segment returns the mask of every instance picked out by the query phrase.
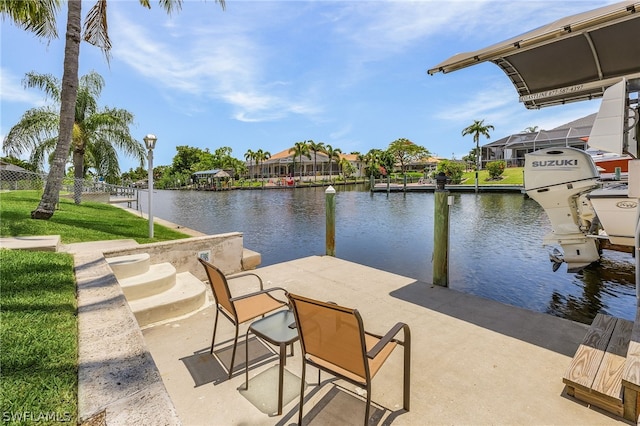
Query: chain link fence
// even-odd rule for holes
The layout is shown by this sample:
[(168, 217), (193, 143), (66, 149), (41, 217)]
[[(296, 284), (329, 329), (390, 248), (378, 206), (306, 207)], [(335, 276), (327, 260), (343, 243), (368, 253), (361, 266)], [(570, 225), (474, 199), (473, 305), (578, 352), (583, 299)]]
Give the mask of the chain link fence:
[[(79, 194), (81, 199), (85, 201), (110, 202), (137, 202), (138, 198), (138, 190), (134, 187), (113, 185), (98, 181), (94, 181), (89, 179), (76, 179), (64, 176), (60, 196), (73, 198), (74, 193)], [(0, 171), (0, 191), (7, 191), (30, 190), (43, 191), (46, 183), (47, 174), (34, 173), (16, 166), (8, 164), (2, 164)]]

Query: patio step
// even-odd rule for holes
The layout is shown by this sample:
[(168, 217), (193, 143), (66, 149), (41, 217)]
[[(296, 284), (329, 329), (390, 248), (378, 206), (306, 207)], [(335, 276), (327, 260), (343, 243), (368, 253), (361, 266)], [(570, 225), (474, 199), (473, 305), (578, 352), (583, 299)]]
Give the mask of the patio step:
[(175, 285), (164, 292), (135, 300), (130, 300), (129, 304), (137, 320), (140, 328), (151, 324), (185, 315), (197, 310), (206, 304), (206, 287), (200, 280), (189, 272), (184, 272), (176, 275)]
[(119, 256), (106, 259), (117, 279), (119, 280), (137, 275), (142, 274), (148, 271), (150, 267), (150, 257), (148, 253), (141, 253), (139, 254)]
[(176, 268), (171, 264), (167, 262), (163, 263), (150, 265), (147, 271), (140, 274), (121, 279), (119, 281), (125, 296), (129, 302), (155, 295), (160, 294), (171, 289), (176, 284)]

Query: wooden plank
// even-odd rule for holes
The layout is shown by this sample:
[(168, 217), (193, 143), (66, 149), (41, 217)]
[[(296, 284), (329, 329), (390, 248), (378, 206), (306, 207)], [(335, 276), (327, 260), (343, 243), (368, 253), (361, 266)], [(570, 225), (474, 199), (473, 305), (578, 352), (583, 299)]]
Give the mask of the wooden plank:
[(631, 335), (631, 339), (627, 353), (627, 361), (626, 361), (622, 376), (623, 386), (631, 388), (636, 391), (640, 391), (640, 309), (637, 310), (634, 327)]
[(616, 322), (616, 318), (608, 315), (598, 314), (589, 329), (564, 375), (563, 380), (564, 383), (575, 387), (580, 387), (588, 392), (593, 384), (595, 378), (614, 330)]
[(627, 420), (637, 423), (639, 419), (638, 420), (638, 415), (640, 412), (640, 401), (638, 397), (638, 392), (628, 387), (623, 387), (624, 396), (623, 401), (623, 406), (624, 410), (623, 417)]
[(619, 399), (615, 399), (599, 393), (595, 393), (581, 390), (582, 389), (575, 389), (575, 398), (589, 404), (600, 408), (606, 411), (622, 417), (623, 415), (623, 402)]
[(593, 392), (597, 392), (622, 402), (622, 375), (625, 365), (625, 361), (634, 323), (630, 321), (617, 318), (614, 330), (599, 368), (591, 388)]

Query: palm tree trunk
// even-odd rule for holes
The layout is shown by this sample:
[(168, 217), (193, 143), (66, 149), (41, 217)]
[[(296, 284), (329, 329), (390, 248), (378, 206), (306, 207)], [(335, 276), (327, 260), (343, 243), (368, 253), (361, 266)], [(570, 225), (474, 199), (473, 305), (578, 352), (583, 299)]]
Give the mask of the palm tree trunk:
[(66, 163), (69, 156), (69, 151), (75, 117), (75, 105), (77, 96), (78, 80), (79, 52), (81, 37), (81, 0), (69, 0), (68, 9), (63, 77), (62, 81), (59, 134), (53, 161), (51, 165), (43, 195), (37, 209), (31, 212), (31, 218), (36, 219), (49, 219), (54, 213), (55, 208), (59, 200), (59, 193), (62, 186), (62, 180), (64, 176)]
[(74, 149), (73, 153), (74, 175), (74, 200), (75, 204), (80, 204), (81, 200), (83, 187), (84, 169), (84, 156), (85, 152), (82, 150)]

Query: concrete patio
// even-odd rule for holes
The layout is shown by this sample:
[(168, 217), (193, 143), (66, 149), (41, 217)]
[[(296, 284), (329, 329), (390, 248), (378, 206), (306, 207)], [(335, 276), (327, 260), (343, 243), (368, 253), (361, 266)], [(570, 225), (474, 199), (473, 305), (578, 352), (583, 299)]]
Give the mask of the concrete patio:
[[(397, 348), (373, 382), (371, 424), (417, 425), (422, 424), (588, 425), (621, 424), (626, 422), (566, 396), (561, 378), (587, 329), (585, 325), (476, 297), (331, 257), (314, 256), (257, 269), (266, 286), (281, 286), (292, 292), (357, 308), (361, 313), (368, 331), (383, 333), (400, 320), (410, 325), (412, 334), (411, 412), (402, 411), (402, 348)], [(228, 381), (220, 362), (227, 363), (234, 327), (224, 318), (219, 323), (216, 349), (218, 359), (208, 354), (215, 311), (210, 307), (189, 317), (143, 329), (143, 335), (182, 423), (186, 425), (280, 425), (296, 423), (298, 414), (298, 383), (295, 379), (301, 372), (299, 343), (295, 343), (295, 355), (288, 358), (285, 397), (290, 396), (281, 416), (268, 415), (278, 392), (274, 372), (278, 359), (254, 339), (250, 340), (250, 357), (260, 358), (250, 364), (250, 391), (244, 392), (244, 344), (239, 345), (234, 376)], [(317, 370), (308, 368), (304, 424), (361, 424), (365, 402), (352, 396), (354, 388), (323, 373), (321, 389), (314, 385)], [(241, 328), (241, 343), (247, 326)]]

